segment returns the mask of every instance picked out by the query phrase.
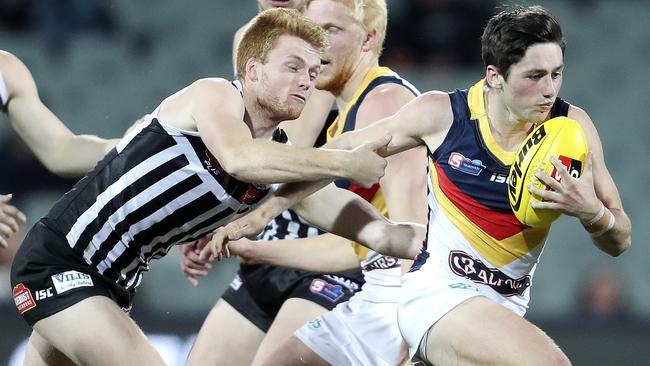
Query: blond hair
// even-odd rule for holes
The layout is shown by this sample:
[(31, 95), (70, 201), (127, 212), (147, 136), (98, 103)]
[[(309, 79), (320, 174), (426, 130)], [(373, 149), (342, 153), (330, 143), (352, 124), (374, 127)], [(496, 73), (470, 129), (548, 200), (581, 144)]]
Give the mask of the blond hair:
[(242, 79), (245, 74), (245, 66), (247, 61), (252, 58), (260, 60), (262, 63), (266, 63), (269, 52), (276, 46), (277, 41), (280, 36), (285, 34), (297, 37), (305, 41), (313, 47), (320, 53), (324, 51), (328, 45), (328, 40), (326, 34), (322, 28), (303, 16), (298, 11), (291, 9), (275, 8), (260, 12), (250, 23), (243, 35), (237, 49), (236, 67), (237, 71), (237, 78)]
[[(350, 10), (350, 14), (364, 29), (365, 33), (370, 33), (374, 30), (377, 35), (377, 41), (372, 50), (379, 56), (381, 53), (386, 34), (387, 24), (387, 11), (386, 0), (329, 0), (344, 4)], [(305, 8), (308, 8), (311, 3), (317, 0), (305, 0)]]

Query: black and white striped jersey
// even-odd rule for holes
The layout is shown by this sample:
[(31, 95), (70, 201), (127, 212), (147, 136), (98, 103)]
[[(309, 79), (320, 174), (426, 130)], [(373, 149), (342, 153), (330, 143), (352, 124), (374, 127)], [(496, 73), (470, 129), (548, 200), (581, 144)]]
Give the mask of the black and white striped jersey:
[[(226, 173), (205, 146), (197, 132), (179, 130), (159, 120), (154, 112), (134, 131), (122, 140), (96, 167), (57, 202), (46, 218), (48, 225), (62, 234), (74, 252), (83, 257), (86, 263), (100, 273), (107, 276), (128, 289), (132, 289), (140, 283), (143, 272), (148, 270), (150, 260), (164, 256), (174, 244), (194, 240), (240, 216), (260, 204), (273, 190), (272, 185), (259, 185), (241, 182)], [(286, 136), (279, 128), (273, 136), (274, 141), (286, 142)]]
[(4, 80), (2, 73), (0, 71), (0, 110), (5, 111), (6, 111), (7, 106), (9, 97), (8, 89)]
[(258, 236), (258, 240), (262, 240), (269, 241), (273, 240), (292, 239), (310, 237), (323, 234), (324, 232), (315, 227), (291, 210), (285, 210), (282, 214), (278, 216), (267, 225), (262, 233)]

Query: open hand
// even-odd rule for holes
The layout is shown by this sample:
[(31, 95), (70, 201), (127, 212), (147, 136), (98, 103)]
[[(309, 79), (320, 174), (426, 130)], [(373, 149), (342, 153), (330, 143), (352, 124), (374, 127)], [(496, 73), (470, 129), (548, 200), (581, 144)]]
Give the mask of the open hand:
[(200, 258), (200, 254), (201, 250), (211, 238), (209, 235), (191, 242), (179, 245), (179, 250), (180, 266), (182, 271), (191, 284), (196, 287), (199, 285), (198, 277), (203, 277), (208, 274), (208, 270), (212, 268), (212, 264), (211, 263)]
[(253, 210), (248, 214), (233, 221), (213, 231), (211, 240), (207, 244), (202, 250), (199, 257), (204, 260), (214, 261), (215, 259), (219, 260), (230, 255), (228, 247), (228, 242), (247, 237), (256, 237), (264, 228), (268, 222), (259, 215), (257, 211)]
[(528, 186), (529, 191), (542, 199), (541, 201), (531, 200), (531, 206), (535, 209), (547, 209), (560, 211), (561, 213), (577, 217), (581, 220), (587, 221), (593, 217), (598, 211), (600, 207), (600, 202), (595, 192), (592, 167), (592, 155), (590, 152), (586, 158), (584, 170), (580, 178), (574, 178), (568, 173), (567, 169), (560, 161), (557, 157), (553, 156), (549, 159), (558, 173), (560, 180), (559, 182), (540, 169), (536, 170), (535, 174), (535, 178), (548, 186), (553, 190), (544, 190), (534, 187), (532, 184)]

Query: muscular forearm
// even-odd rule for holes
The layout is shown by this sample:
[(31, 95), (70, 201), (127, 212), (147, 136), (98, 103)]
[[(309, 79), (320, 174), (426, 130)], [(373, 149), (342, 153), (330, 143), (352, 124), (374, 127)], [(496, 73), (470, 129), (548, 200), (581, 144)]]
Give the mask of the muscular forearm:
[(257, 262), (309, 271), (330, 273), (348, 270), (359, 266), (358, 260), (348, 240), (331, 234), (318, 235), (320, 236), (290, 240), (279, 240), (264, 242), (258, 242), (250, 246), (245, 252), (240, 254), (245, 258)]
[(609, 209), (605, 207), (605, 211), (601, 218), (591, 225), (586, 225), (583, 221), (583, 225), (590, 234), (592, 241), (599, 249), (612, 256), (617, 256), (621, 254), (629, 248), (631, 244), (631, 222), (623, 210), (614, 208)]
[(310, 222), (324, 230), (359, 243), (383, 254), (401, 258), (414, 258), (419, 252), (425, 232), (424, 226), (418, 224), (392, 223), (385, 218), (369, 203), (350, 191), (339, 189), (332, 185), (321, 190), (303, 200), (294, 207), (297, 213)]
[(426, 231), (425, 225), (410, 223), (394, 223), (381, 220), (377, 220), (370, 223), (363, 228), (359, 234), (357, 242), (364, 243), (377, 252), (394, 257), (406, 259), (413, 259), (419, 254)]
[(281, 144), (259, 139), (254, 139), (249, 143), (236, 149), (224, 167), (228, 173), (243, 181), (268, 184), (273, 183), (281, 183), (301, 181), (311, 181), (329, 178), (333, 179), (348, 176), (350, 153), (345, 151), (292, 147)]

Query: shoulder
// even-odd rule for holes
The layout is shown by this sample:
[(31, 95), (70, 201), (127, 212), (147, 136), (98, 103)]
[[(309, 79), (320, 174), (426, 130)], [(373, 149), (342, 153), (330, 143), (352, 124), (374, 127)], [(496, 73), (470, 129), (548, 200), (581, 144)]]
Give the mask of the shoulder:
[(428, 134), (436, 133), (448, 130), (452, 123), (454, 118), (450, 98), (448, 93), (440, 91), (430, 91), (420, 95), (411, 102), (413, 113), (420, 115), (430, 123), (425, 124), (428, 126), (427, 130)]
[(392, 115), (409, 102), (415, 98), (415, 95), (408, 89), (402, 85), (394, 83), (386, 83), (378, 86), (368, 93), (360, 105), (357, 115), (356, 127), (362, 127), (375, 121)]
[(2, 50), (0, 50), (0, 67), (2, 67), (2, 69), (6, 66), (12, 66), (16, 64), (23, 63), (16, 56), (9, 52)]
[(36, 91), (36, 86), (30, 72), (22, 61), (18, 57), (7, 51), (0, 50), (0, 71), (10, 94), (14, 97), (18, 94), (22, 95), (26, 95)]
[(211, 78), (206, 78), (198, 79), (188, 86), (188, 91), (195, 92), (226, 92), (224, 93), (233, 92), (238, 93), (237, 89), (233, 86), (231, 81), (224, 78), (213, 77)]
[(415, 98), (415, 95), (406, 87), (400, 84), (394, 83), (385, 83), (378, 86), (368, 93), (363, 102), (363, 106), (371, 106), (376, 108), (380, 108), (397, 104), (403, 104)]
[(445, 118), (443, 119), (453, 118), (451, 103), (448, 93), (437, 91), (430, 91), (422, 94), (409, 103), (410, 109), (416, 112), (421, 113), (426, 116), (434, 118)]
[(185, 94), (194, 101), (207, 101), (211, 104), (216, 105), (227, 103), (235, 103), (239, 101), (243, 103), (241, 95), (238, 89), (233, 85), (231, 81), (223, 78), (204, 78), (195, 81), (181, 92)]
[(0, 72), (4, 72), (3, 73), (6, 79), (8, 74), (21, 76), (29, 73), (25, 65), (18, 57), (11, 53), (6, 51), (0, 50)]
[(220, 78), (206, 78), (197, 80), (188, 86), (165, 99), (161, 104), (160, 117), (170, 123), (177, 121), (188, 124), (191, 119), (204, 118), (211, 119), (224, 113), (240, 115), (243, 110), (243, 101), (237, 89), (228, 80)]

